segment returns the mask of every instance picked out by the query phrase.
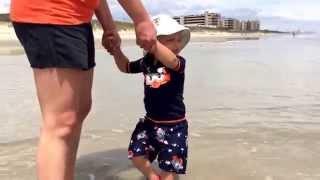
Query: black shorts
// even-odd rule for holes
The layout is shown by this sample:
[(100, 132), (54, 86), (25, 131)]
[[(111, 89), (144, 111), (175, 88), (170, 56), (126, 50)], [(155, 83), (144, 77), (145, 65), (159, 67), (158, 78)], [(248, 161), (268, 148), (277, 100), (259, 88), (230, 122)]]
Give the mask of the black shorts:
[(20, 23), (14, 22), (13, 24), (16, 34), (24, 49), (30, 63), (31, 67), (36, 68), (73, 68), (85, 70), (92, 69), (95, 65), (95, 56), (94, 39), (91, 24), (71, 25), (48, 25), (42, 24)]
[(188, 151), (188, 124), (187, 120), (172, 124), (158, 124), (144, 118), (142, 118), (138, 123), (133, 133), (132, 134), (128, 150), (128, 159), (139, 156), (143, 156), (151, 162), (152, 162), (157, 158), (160, 169), (167, 172), (173, 172), (177, 174), (185, 174), (186, 172)]

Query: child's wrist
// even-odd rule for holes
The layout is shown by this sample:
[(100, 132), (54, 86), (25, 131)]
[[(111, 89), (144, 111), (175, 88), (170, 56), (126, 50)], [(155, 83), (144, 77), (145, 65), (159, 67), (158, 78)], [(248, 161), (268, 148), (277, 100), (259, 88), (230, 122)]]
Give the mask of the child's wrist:
[(158, 42), (156, 40), (156, 42), (152, 47), (150, 51), (151, 54), (155, 54), (157, 50), (157, 46)]
[(121, 56), (123, 54), (120, 48), (115, 48), (113, 51), (113, 56)]
[(126, 57), (123, 53), (121, 49), (119, 48), (115, 49), (113, 52), (113, 56), (116, 58), (120, 59), (124, 59), (124, 57)]

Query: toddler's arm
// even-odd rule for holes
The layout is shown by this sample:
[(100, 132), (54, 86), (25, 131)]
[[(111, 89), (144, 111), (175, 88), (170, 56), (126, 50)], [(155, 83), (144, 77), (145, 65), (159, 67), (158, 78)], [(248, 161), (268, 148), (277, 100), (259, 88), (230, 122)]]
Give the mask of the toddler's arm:
[(161, 43), (158, 40), (155, 45), (152, 48), (150, 52), (150, 53), (154, 54), (155, 57), (164, 65), (169, 68), (178, 71), (180, 67), (180, 61), (178, 57), (169, 49)]
[(124, 55), (120, 47), (115, 49), (114, 48), (113, 55), (114, 59), (117, 66), (120, 71), (124, 73), (129, 73), (128, 70), (128, 66), (129, 62), (128, 58)]

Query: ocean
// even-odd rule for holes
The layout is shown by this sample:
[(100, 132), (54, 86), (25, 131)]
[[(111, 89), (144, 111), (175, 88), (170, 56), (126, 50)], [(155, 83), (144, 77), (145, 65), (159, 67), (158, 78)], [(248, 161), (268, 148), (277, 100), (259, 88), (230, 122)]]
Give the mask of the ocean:
[[(320, 73), (320, 37), (315, 35), (303, 35), (294, 37), (286, 35), (272, 35), (256, 40), (233, 41), (216, 43), (212, 42), (191, 42), (181, 54), (187, 59), (185, 90), (184, 98), (186, 104), (191, 136), (210, 147), (215, 147), (216, 143), (209, 140), (217, 136), (207, 135), (218, 129), (236, 129), (242, 132), (251, 129), (265, 129), (296, 131), (302, 129), (306, 132), (320, 130), (320, 85), (319, 81)], [(24, 55), (0, 56), (0, 102), (0, 124), (2, 125), (0, 134), (0, 179), (9, 179), (9, 173), (12, 179), (19, 179), (18, 173), (28, 174), (31, 180), (35, 172), (27, 173), (28, 168), (34, 167), (34, 157), (35, 145), (39, 130), (41, 116), (36, 97), (32, 71)], [(92, 111), (85, 123), (83, 136), (90, 139), (101, 138), (110, 138), (110, 134), (122, 134), (124, 140), (128, 138), (138, 118), (144, 116), (143, 101), (143, 75), (133, 75), (121, 74), (117, 69), (112, 58), (103, 49), (97, 49), (96, 54), (97, 66), (95, 70), (93, 90), (93, 106)], [(133, 60), (138, 59), (143, 53), (135, 45), (124, 45), (124, 52)], [(19, 166), (20, 157), (29, 157), (27, 162), (21, 159), (25, 164)], [(120, 147), (125, 148), (127, 141), (120, 142)], [(85, 150), (80, 150), (80, 156), (90, 152)], [(293, 148), (299, 146), (303, 144), (293, 144)], [(103, 145), (97, 146), (99, 150), (103, 149)], [(113, 143), (107, 143), (111, 149)], [(194, 152), (200, 147), (194, 146)], [(234, 177), (250, 177), (238, 175)], [(287, 179), (295, 179), (297, 175)], [(318, 153), (318, 148), (313, 150)], [(79, 147), (85, 149), (85, 145)], [(314, 168), (314, 172), (319, 170)], [(196, 179), (194, 174), (192, 179)]]

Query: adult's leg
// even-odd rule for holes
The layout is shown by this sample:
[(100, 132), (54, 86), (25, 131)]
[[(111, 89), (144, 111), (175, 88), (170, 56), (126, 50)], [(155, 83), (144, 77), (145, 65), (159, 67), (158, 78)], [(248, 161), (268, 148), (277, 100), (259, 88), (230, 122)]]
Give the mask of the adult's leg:
[(74, 180), (74, 172), (75, 162), (80, 136), (83, 121), (89, 112), (91, 107), (91, 94), (93, 74), (93, 69), (86, 71), (62, 68), (49, 68), (45, 69), (33, 69), (38, 98), (41, 109), (43, 121), (42, 122), (40, 137), (37, 156), (37, 167), (39, 180)]

